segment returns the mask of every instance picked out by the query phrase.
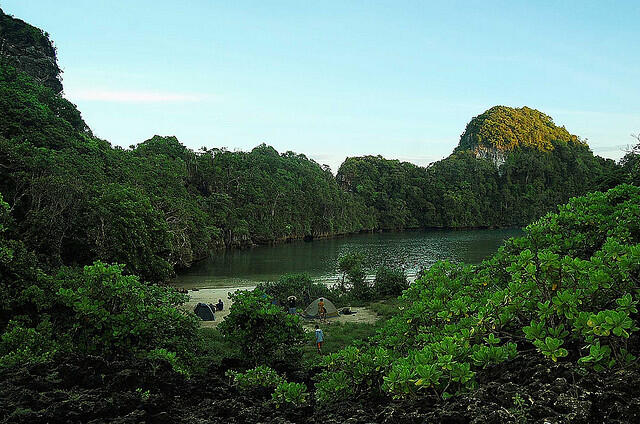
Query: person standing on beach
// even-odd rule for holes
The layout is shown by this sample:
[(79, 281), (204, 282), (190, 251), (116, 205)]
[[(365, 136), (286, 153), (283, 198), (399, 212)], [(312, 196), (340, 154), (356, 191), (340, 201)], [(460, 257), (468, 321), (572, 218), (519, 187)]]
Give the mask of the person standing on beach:
[(318, 307), (318, 312), (319, 318), (323, 321), (327, 320), (326, 319), (326, 313), (325, 304), (323, 298), (320, 298), (320, 299), (317, 305)]
[(324, 336), (323, 332), (319, 327), (319, 325), (315, 325), (315, 333), (317, 349), (319, 354), (322, 354), (321, 348), (322, 348), (324, 340)]

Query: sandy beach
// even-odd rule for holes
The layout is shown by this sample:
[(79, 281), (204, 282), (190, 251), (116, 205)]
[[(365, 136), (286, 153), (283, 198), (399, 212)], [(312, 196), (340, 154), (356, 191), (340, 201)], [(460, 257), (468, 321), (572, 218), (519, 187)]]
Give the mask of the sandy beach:
[[(215, 321), (201, 321), (202, 327), (206, 327), (215, 328), (228, 315), (232, 302), (228, 295), (239, 290), (253, 290), (255, 286), (248, 287), (217, 288), (193, 290), (189, 290), (190, 299), (183, 307), (192, 312), (198, 303), (216, 304), (221, 298), (224, 304), (224, 309), (215, 313)], [(328, 319), (326, 324), (351, 322), (358, 323), (373, 323), (378, 319), (377, 314), (370, 310), (364, 307), (351, 307), (350, 309), (356, 313), (349, 315), (340, 315), (335, 318)], [(306, 328), (311, 328), (316, 324), (317, 320), (304, 320), (302, 325)]]
[(256, 286), (250, 286), (248, 287), (217, 288), (193, 290), (189, 290), (188, 294), (190, 299), (184, 306), (186, 310), (193, 311), (197, 303), (216, 304), (220, 298), (223, 300), (224, 306), (223, 310), (215, 312), (215, 321), (202, 321), (201, 323), (203, 327), (214, 327), (218, 324), (223, 321), (225, 317), (229, 314), (230, 306), (233, 304), (228, 295), (239, 290), (253, 290)]

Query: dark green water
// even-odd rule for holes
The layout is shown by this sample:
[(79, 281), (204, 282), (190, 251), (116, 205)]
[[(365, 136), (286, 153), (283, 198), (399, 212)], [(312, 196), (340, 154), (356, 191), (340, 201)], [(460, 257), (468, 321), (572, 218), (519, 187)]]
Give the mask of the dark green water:
[(520, 230), (513, 229), (507, 230), (439, 230), (366, 234), (360, 234), (334, 239), (305, 242), (301, 241), (274, 246), (262, 246), (247, 250), (234, 250), (221, 252), (209, 259), (197, 264), (177, 278), (177, 286), (205, 288), (251, 286), (258, 282), (277, 280), (282, 274), (289, 273), (307, 272), (315, 279), (325, 282), (334, 282), (337, 278), (337, 264), (339, 256), (352, 251), (362, 252), (374, 266), (385, 264), (391, 266), (404, 268), (407, 274), (412, 279), (421, 268), (427, 268), (437, 261), (445, 259), (477, 264), (496, 251), (505, 239), (523, 234)]

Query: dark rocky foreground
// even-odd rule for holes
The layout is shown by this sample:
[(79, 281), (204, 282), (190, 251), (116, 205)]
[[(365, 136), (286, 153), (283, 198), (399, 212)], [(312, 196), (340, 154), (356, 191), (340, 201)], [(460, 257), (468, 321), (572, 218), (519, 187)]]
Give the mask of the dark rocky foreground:
[[(211, 376), (187, 380), (170, 369), (168, 365), (134, 360), (109, 363), (100, 358), (68, 358), (63, 362), (29, 366), (18, 369), (0, 371), (0, 423), (170, 423), (179, 422), (202, 423), (341, 423), (505, 423), (509, 422), (566, 423), (640, 423), (640, 372), (632, 371), (583, 375), (572, 363), (546, 363), (536, 355), (525, 355), (515, 360), (479, 374), (480, 390), (438, 403), (435, 398), (400, 403), (383, 399), (361, 399), (323, 408), (308, 407), (296, 410), (276, 409), (263, 397), (252, 398), (241, 395), (228, 385), (223, 371), (211, 369)], [(522, 401), (519, 407), (513, 405), (516, 394)]]

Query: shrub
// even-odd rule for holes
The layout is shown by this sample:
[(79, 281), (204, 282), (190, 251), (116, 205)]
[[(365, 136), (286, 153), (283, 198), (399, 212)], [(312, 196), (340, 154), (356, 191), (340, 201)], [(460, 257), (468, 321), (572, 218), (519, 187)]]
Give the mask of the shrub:
[(232, 380), (232, 384), (240, 391), (246, 393), (254, 393), (264, 391), (265, 389), (272, 390), (276, 388), (280, 384), (285, 382), (286, 380), (282, 377), (273, 369), (267, 366), (261, 365), (254, 368), (250, 369), (243, 373), (229, 370), (224, 374)]
[(0, 338), (0, 367), (6, 367), (21, 366), (27, 363), (40, 363), (45, 362), (51, 359), (59, 349), (58, 343), (53, 339), (52, 326), (47, 316), (36, 328), (26, 327), (16, 321), (10, 321), (9, 325)]
[(281, 382), (276, 388), (272, 396), (272, 400), (277, 408), (285, 406), (300, 407), (304, 406), (307, 402), (308, 395), (306, 386), (304, 383), (288, 382)]
[(189, 370), (186, 367), (180, 360), (176, 353), (163, 348), (158, 348), (150, 351), (151, 352), (146, 353), (145, 357), (153, 362), (156, 361), (165, 361), (170, 364), (175, 371), (184, 375), (189, 376), (190, 374)]
[(239, 356), (239, 352), (236, 346), (226, 341), (224, 337), (220, 332), (218, 328), (201, 327), (198, 331), (197, 345), (190, 364), (190, 371), (196, 374), (204, 375), (208, 373), (211, 366), (216, 366), (221, 367), (225, 358), (231, 358)]
[(9, 277), (10, 302), (2, 307), (2, 314), (11, 314), (15, 317), (3, 331), (0, 346), (1, 365), (8, 366), (21, 361), (41, 362), (51, 358), (55, 353), (73, 351), (78, 353), (100, 355), (108, 359), (133, 355), (167, 360), (177, 371), (185, 373), (197, 340), (198, 320), (178, 308), (187, 298), (172, 288), (145, 284), (136, 277), (123, 275), (121, 265), (108, 265), (98, 262), (81, 270), (62, 269), (53, 277), (46, 275), (37, 268), (27, 268), (29, 272), (23, 270), (22, 265), (36, 266), (17, 244), (12, 260), (4, 265), (0, 264), (0, 272)]
[(301, 347), (304, 340), (304, 332), (298, 316), (288, 314), (280, 307), (273, 304), (271, 297), (266, 295), (263, 291), (256, 289), (252, 291), (238, 291), (231, 295), (233, 303), (229, 314), (219, 326), (220, 331), (228, 342), (239, 347), (243, 358), (253, 364), (278, 365), (295, 363), (300, 360), (302, 353)]
[(316, 383), (316, 398), (321, 403), (330, 403), (343, 399), (358, 396), (362, 393), (379, 391), (383, 381), (383, 376), (392, 362), (391, 352), (384, 348), (371, 348), (350, 346), (336, 353), (328, 355), (323, 358), (322, 366), (326, 368), (318, 377), (318, 383)]
[(397, 296), (401, 295), (403, 291), (407, 289), (409, 285), (406, 275), (403, 270), (397, 269), (392, 269), (383, 266), (377, 269), (374, 281), (374, 291), (377, 296)]
[(307, 273), (301, 274), (285, 274), (276, 282), (271, 282), (259, 283), (256, 288), (262, 291), (276, 300), (281, 304), (285, 305), (289, 296), (296, 296), (298, 301), (298, 305), (304, 307), (319, 297), (325, 298), (336, 299), (333, 292), (327, 285), (313, 281)]
[(308, 395), (306, 386), (302, 383), (288, 382), (273, 369), (267, 366), (261, 365), (243, 372), (228, 370), (225, 375), (230, 378), (233, 386), (237, 388), (240, 392), (256, 397), (265, 397), (271, 392), (271, 398), (276, 407), (288, 406), (299, 407), (306, 404)]
[(64, 282), (64, 286), (59, 289), (58, 294), (61, 303), (68, 308), (69, 318), (65, 325), (65, 331), (72, 335), (73, 348), (79, 352), (102, 355), (108, 358), (120, 355), (137, 354), (144, 357), (150, 352), (164, 349), (178, 355), (174, 363), (184, 360), (194, 349), (197, 336), (198, 323), (195, 317), (182, 311), (177, 307), (186, 301), (187, 297), (172, 288), (145, 284), (136, 277), (123, 275), (121, 266), (97, 262), (90, 266), (85, 266), (81, 274), (68, 270), (59, 276)]
[[(350, 347), (328, 357), (316, 384), (316, 395), (321, 403), (336, 401), (345, 396), (359, 396), (363, 390), (386, 393), (395, 398), (423, 396), (427, 393), (436, 393), (444, 398), (476, 386), (475, 375), (481, 369), (494, 366), (517, 356), (518, 350), (535, 347), (542, 356), (552, 361), (574, 360), (597, 371), (628, 366), (636, 361), (638, 343), (629, 339), (639, 330), (637, 309), (640, 275), (640, 188), (622, 185), (605, 193), (594, 193), (575, 199), (527, 227), (525, 236), (507, 241), (496, 254), (478, 266), (438, 262), (401, 295), (401, 313), (386, 322), (369, 344), (358, 348)], [(372, 366), (372, 351), (383, 348), (390, 361)]]

